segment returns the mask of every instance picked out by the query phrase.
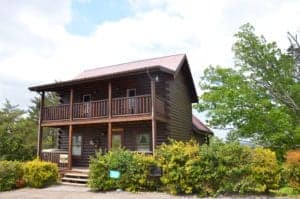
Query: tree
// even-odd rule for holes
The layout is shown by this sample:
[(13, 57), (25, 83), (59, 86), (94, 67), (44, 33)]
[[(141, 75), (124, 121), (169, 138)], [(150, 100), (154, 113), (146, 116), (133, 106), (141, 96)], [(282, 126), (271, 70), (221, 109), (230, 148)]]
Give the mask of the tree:
[(296, 63), (294, 57), (287, 53), (282, 52), (277, 46), (275, 42), (268, 43), (263, 36), (259, 37), (254, 34), (254, 28), (249, 24), (245, 24), (240, 29), (236, 35), (235, 33), (236, 41), (233, 46), (233, 50), (235, 55), (235, 68), (223, 68), (219, 66), (211, 66), (205, 70), (203, 77), (200, 80), (200, 87), (203, 92), (200, 98), (200, 102), (195, 106), (200, 112), (205, 111), (209, 117), (208, 123), (215, 128), (230, 128), (229, 138), (237, 138), (247, 138), (257, 143), (271, 148), (281, 154), (286, 150), (294, 147), (299, 144), (300, 136), (300, 87), (299, 76), (297, 76)]
[[(40, 98), (39, 96), (35, 96), (31, 101), (32, 105), (30, 106), (28, 111), (29, 115), (28, 119), (33, 123), (35, 124), (35, 129), (37, 132), (37, 128), (39, 116), (40, 102)], [(49, 128), (44, 128), (43, 133), (43, 146), (46, 148), (52, 148), (56, 147), (57, 133), (57, 129)], [(45, 98), (44, 102), (45, 106), (51, 106), (58, 105), (59, 103), (59, 96), (54, 92), (50, 92), (45, 94)]]
[(3, 107), (0, 111), (0, 159), (9, 160), (25, 160), (32, 159), (34, 156), (35, 147), (32, 143), (32, 138), (35, 133), (32, 128), (33, 125), (25, 117), (25, 112), (16, 106), (11, 105), (7, 99)]

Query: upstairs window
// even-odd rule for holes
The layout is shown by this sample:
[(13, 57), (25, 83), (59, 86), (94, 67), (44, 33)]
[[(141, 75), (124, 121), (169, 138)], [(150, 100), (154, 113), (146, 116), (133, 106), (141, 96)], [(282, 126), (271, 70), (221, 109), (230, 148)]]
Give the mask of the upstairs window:
[(83, 95), (83, 102), (90, 102), (91, 100), (91, 94), (85, 94), (87, 95)]
[(127, 89), (127, 97), (132, 97), (136, 96), (136, 89)]

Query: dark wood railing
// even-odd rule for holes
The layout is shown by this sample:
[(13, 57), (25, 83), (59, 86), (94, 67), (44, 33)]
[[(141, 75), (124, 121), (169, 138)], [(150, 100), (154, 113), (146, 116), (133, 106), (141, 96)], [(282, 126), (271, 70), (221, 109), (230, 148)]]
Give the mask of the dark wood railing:
[(68, 167), (68, 158), (67, 160), (68, 151), (61, 150), (57, 149), (45, 149), (47, 150), (43, 150), (41, 154), (41, 159), (44, 161), (55, 163), (59, 168), (60, 169), (67, 169)]
[(120, 116), (121, 115), (143, 114), (152, 112), (151, 111), (151, 96), (149, 95), (139, 95), (141, 96), (129, 97), (113, 98), (112, 101), (112, 115)]
[(105, 99), (105, 100), (94, 101), (81, 103), (74, 103), (73, 108), (73, 118), (76, 119), (89, 118), (93, 118), (106, 117), (108, 114), (108, 100)]
[(69, 114), (70, 116), (69, 109), (69, 104), (62, 104), (60, 105), (54, 106), (44, 107), (43, 112), (43, 120), (64, 120), (69, 119)]
[[(151, 114), (151, 95), (139, 95), (141, 96), (127, 97), (113, 98), (111, 106), (112, 110), (112, 116), (123, 116), (145, 114)], [(83, 103), (73, 103), (73, 118), (76, 119), (95, 118), (99, 118), (108, 117), (108, 99), (94, 101)], [(47, 121), (66, 120), (70, 118), (70, 104), (63, 104), (61, 105), (45, 107), (43, 109), (43, 121)], [(158, 115), (165, 115), (165, 103), (163, 99), (156, 97), (156, 107)]]

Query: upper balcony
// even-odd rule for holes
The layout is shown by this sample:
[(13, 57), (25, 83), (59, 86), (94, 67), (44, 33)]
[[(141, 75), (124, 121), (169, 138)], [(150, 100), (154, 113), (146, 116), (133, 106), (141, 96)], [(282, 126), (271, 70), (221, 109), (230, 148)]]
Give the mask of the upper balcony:
[[(42, 124), (45, 126), (50, 126), (55, 123), (58, 125), (62, 124), (67, 121), (69, 121), (71, 117), (74, 122), (78, 122), (83, 123), (88, 120), (92, 121), (94, 120), (106, 122), (109, 119), (118, 121), (117, 120), (121, 118), (125, 119), (129, 117), (137, 119), (141, 119), (140, 115), (141, 116), (151, 116), (152, 104), (151, 95), (142, 95), (131, 97), (124, 97), (112, 98), (111, 103), (111, 118), (109, 118), (109, 100), (107, 99), (92, 101), (89, 102), (73, 103), (72, 107), (68, 104), (63, 104), (55, 106), (49, 106), (43, 107), (42, 112)], [(157, 96), (155, 98), (155, 112), (157, 116), (162, 118), (166, 116), (165, 100)], [(72, 116), (70, 110), (71, 110), (72, 109)]]
[(79, 84), (75, 86), (66, 86), (57, 88), (49, 91), (52, 92), (56, 92), (60, 99), (60, 105), (52, 106), (45, 106), (44, 102), (42, 103), (41, 110), (41, 126), (61, 126), (73, 124), (88, 124), (97, 123), (137, 121), (146, 120), (157, 119), (162, 121), (166, 121), (167, 110), (166, 107), (166, 95), (167, 91), (165, 82), (167, 81), (169, 77), (162, 73), (158, 73), (156, 79), (150, 80), (148, 74), (143, 73), (141, 74), (121, 77), (116, 79), (101, 80)]

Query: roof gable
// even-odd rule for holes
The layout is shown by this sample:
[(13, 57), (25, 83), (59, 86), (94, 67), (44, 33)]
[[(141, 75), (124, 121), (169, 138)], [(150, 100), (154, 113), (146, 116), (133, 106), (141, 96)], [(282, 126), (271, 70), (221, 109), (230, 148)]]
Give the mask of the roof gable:
[(185, 54), (178, 54), (176, 55), (172, 55), (163, 57), (148, 59), (136, 61), (120, 64), (102, 67), (86, 70), (84, 71), (74, 78), (75, 79), (89, 78), (99, 76), (103, 76), (127, 72), (144, 69), (155, 67), (155, 66), (164, 68), (169, 71), (174, 73), (177, 71), (178, 67), (185, 57)]
[(198, 102), (198, 98), (192, 76), (187, 59), (186, 54), (177, 54), (173, 55), (161, 57), (142, 60), (136, 61), (120, 64), (102, 67), (86, 70), (81, 73), (74, 78), (70, 80), (35, 86), (28, 88), (32, 91), (53, 91), (62, 87), (67, 86), (73, 86), (78, 84), (91, 82), (99, 80), (108, 79), (119, 76), (133, 73), (137, 72), (146, 71), (151, 69), (155, 70), (157, 69), (171, 74), (175, 76), (181, 71), (183, 71), (191, 94), (191, 102)]

